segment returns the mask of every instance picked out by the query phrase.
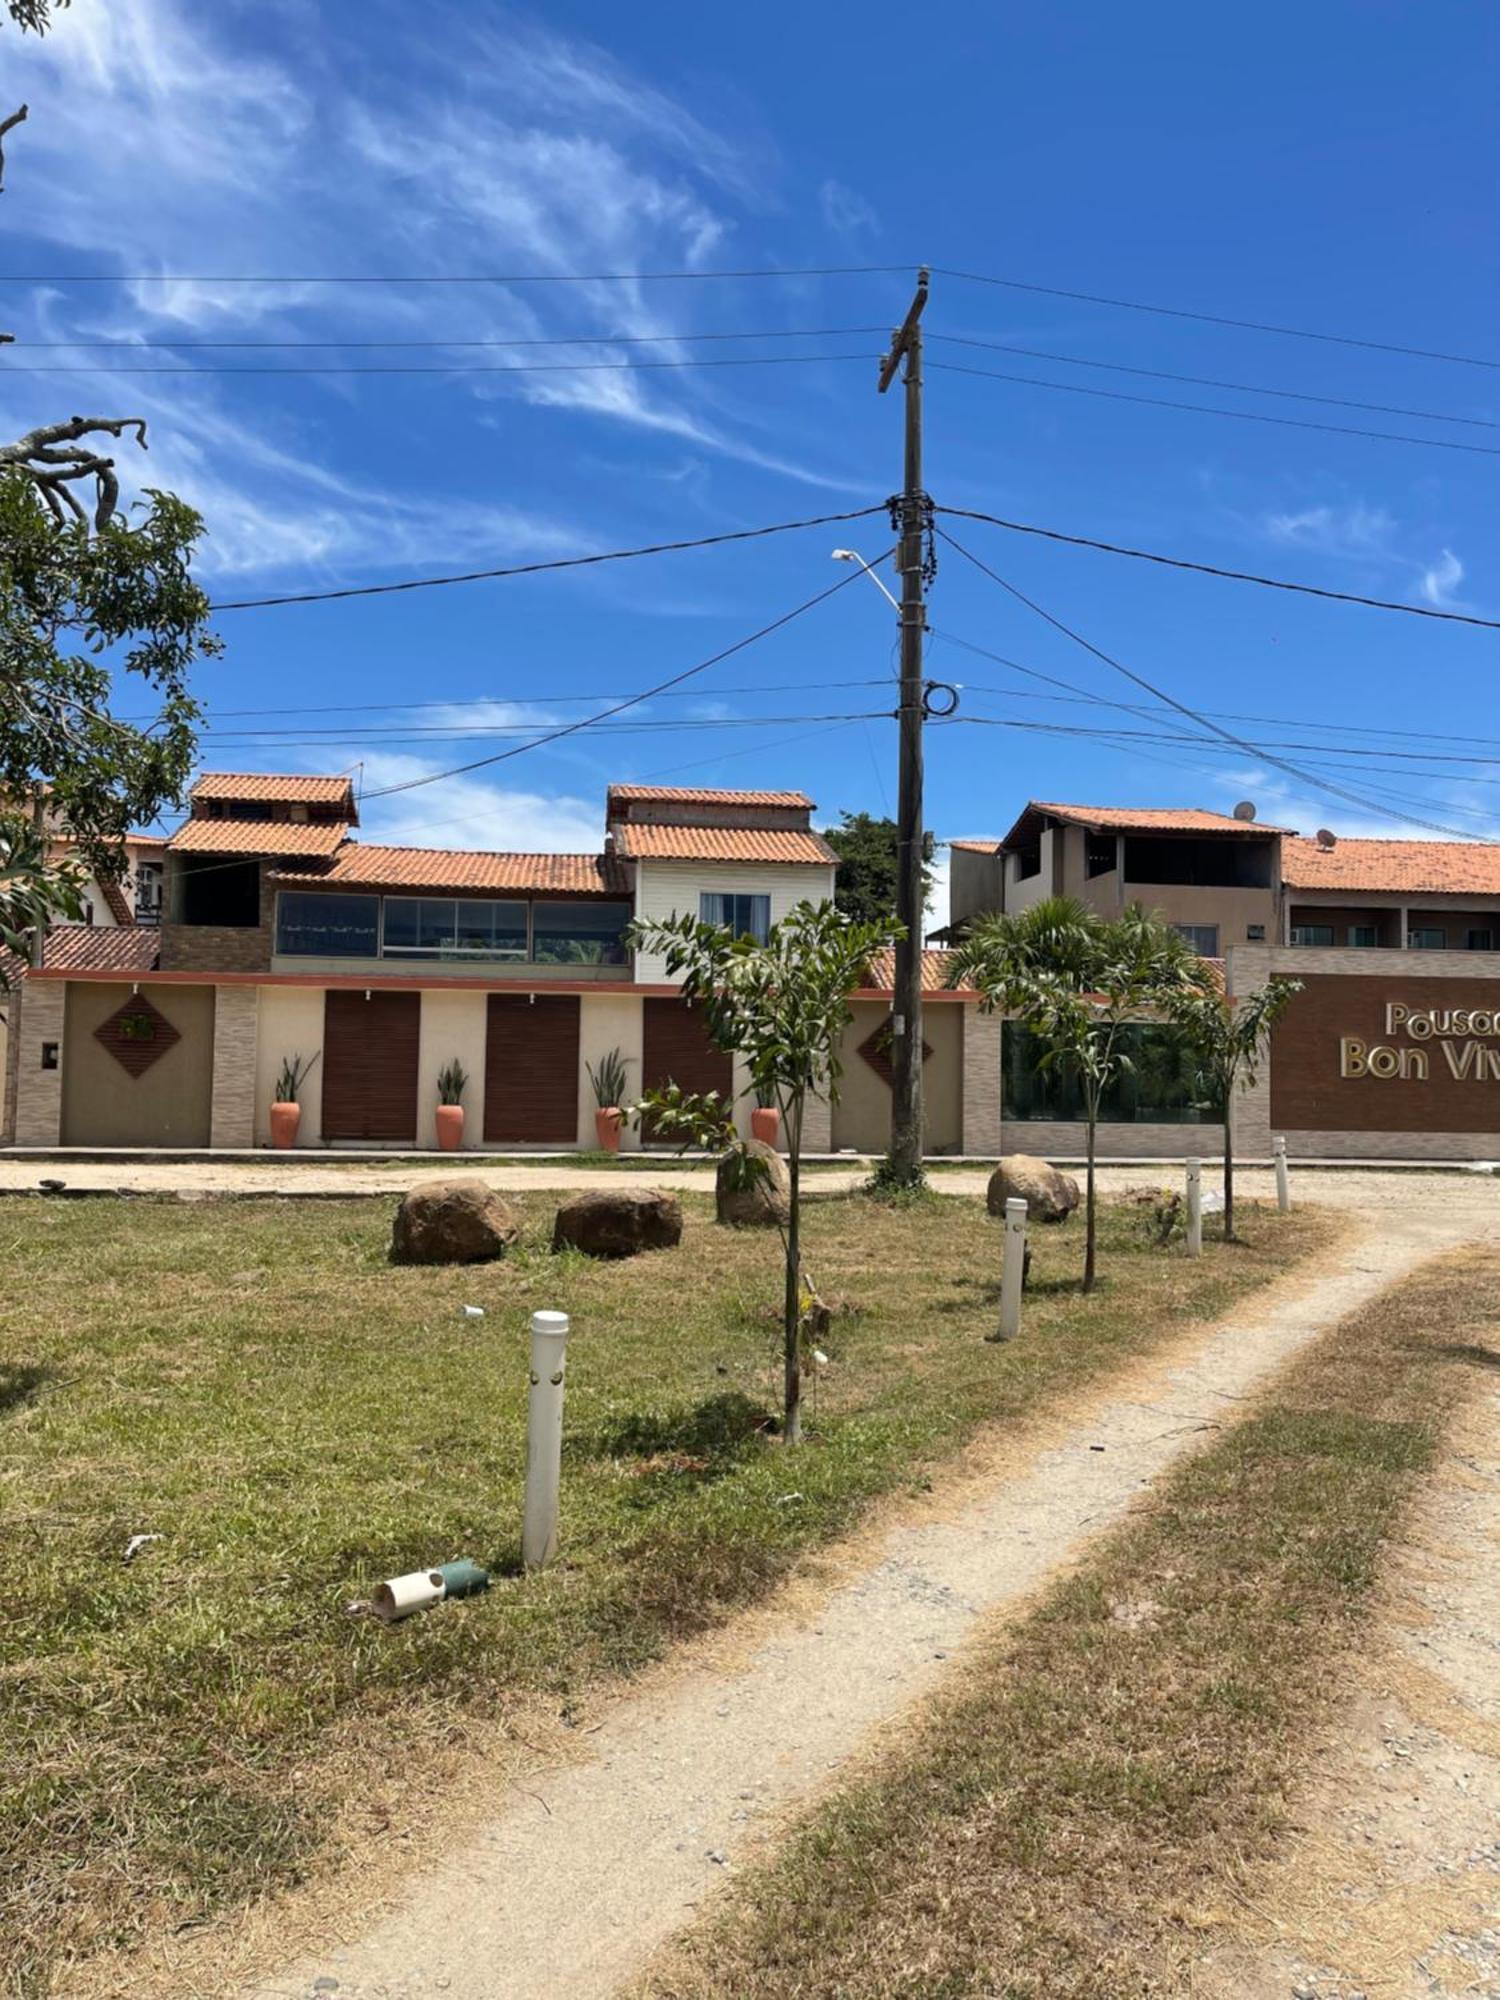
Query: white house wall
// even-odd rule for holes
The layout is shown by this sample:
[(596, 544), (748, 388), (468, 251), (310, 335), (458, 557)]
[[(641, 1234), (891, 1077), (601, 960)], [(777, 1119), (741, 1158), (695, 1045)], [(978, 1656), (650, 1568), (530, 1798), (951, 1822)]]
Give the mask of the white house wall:
[(480, 990), (428, 991), (421, 993), (418, 1066), (417, 1144), (420, 1149), (436, 1149), (437, 1074), (456, 1058), (469, 1077), (461, 1100), (465, 1115), (465, 1147), (477, 1146), (482, 1139), (487, 1027), (486, 994)]
[[(733, 864), (718, 862), (685, 863), (646, 861), (636, 863), (636, 916), (643, 920), (659, 920), (686, 913), (698, 917), (702, 893), (768, 894), (772, 923), (782, 921), (799, 902), (832, 900), (834, 888), (834, 867), (808, 864)], [(634, 977), (642, 984), (662, 983), (668, 979), (664, 960), (659, 954), (638, 954)]]
[[(256, 1066), (254, 1133), (257, 1146), (269, 1143), (269, 1107), (274, 1097), (276, 1079), (284, 1059), (300, 1056), (305, 1060), (321, 1055), (324, 1032), (324, 990), (319, 987), (267, 986), (258, 989), (260, 997)], [(322, 1059), (315, 1064), (300, 1094), (302, 1115), (298, 1144), (313, 1145), (321, 1141)]]

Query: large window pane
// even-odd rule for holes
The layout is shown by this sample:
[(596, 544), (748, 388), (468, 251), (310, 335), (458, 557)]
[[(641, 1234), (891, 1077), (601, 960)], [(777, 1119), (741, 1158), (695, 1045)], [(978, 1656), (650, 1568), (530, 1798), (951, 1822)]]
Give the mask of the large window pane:
[(533, 958), (540, 963), (595, 965), (623, 965), (628, 959), (622, 935), (634, 912), (630, 903), (580, 902), (537, 902), (533, 907)]
[(454, 949), (456, 904), (452, 899), (402, 898), (385, 898), (384, 917), (384, 950), (389, 953), (441, 956)]
[(278, 900), (276, 950), (281, 954), (335, 957), (375, 956), (377, 949), (378, 898), (371, 896), (282, 892)]
[(456, 906), (456, 947), (462, 954), (492, 958), (525, 959), (527, 945), (527, 905), (523, 902), (504, 902), (485, 900), (459, 900)]
[[(1106, 1094), (1100, 1108), (1100, 1124), (1164, 1123), (1188, 1124), (1221, 1122), (1221, 1108), (1179, 1035), (1167, 1026), (1133, 1023), (1122, 1030), (1122, 1044), (1133, 1065)], [(1026, 1027), (1006, 1021), (1002, 1037), (1002, 1116), (1006, 1121), (1076, 1123), (1084, 1121), (1083, 1097), (1076, 1074), (1060, 1065), (1041, 1066), (1045, 1048)]]

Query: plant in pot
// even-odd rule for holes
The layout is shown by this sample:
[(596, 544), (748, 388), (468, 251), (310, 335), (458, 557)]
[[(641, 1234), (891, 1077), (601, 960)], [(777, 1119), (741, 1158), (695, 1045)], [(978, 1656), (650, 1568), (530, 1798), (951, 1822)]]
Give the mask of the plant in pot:
[(602, 1056), (598, 1065), (587, 1065), (587, 1073), (596, 1099), (595, 1122), (597, 1142), (600, 1150), (615, 1153), (619, 1151), (627, 1085), (627, 1063), (620, 1050), (615, 1047)]
[(278, 1149), (289, 1149), (296, 1143), (301, 1119), (300, 1091), (319, 1057), (316, 1051), (312, 1058), (304, 1060), (300, 1054), (284, 1058), (276, 1082), (274, 1099), (270, 1107), (270, 1127), (272, 1146)]
[(462, 1145), (465, 1117), (462, 1100), (469, 1078), (461, 1063), (455, 1057), (438, 1073), (437, 1084), (439, 1102), (436, 1111), (437, 1144), (442, 1151), (457, 1151)]
[(774, 1149), (778, 1144), (780, 1128), (780, 1112), (777, 1104), (774, 1086), (766, 1083), (754, 1084), (755, 1105), (751, 1112), (750, 1124), (753, 1137)]

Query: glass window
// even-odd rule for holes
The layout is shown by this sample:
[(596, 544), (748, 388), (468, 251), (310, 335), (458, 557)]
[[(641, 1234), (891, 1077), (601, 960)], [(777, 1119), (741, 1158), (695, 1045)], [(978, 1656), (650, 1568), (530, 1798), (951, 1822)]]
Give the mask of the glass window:
[(1304, 924), (1293, 926), (1291, 930), (1291, 943), (1295, 946), (1316, 946), (1331, 947), (1334, 942), (1334, 927), (1330, 924)]
[(383, 951), (388, 955), (452, 958), (525, 959), (527, 940), (527, 907), (524, 902), (471, 899), (387, 897), (384, 903)]
[(700, 897), (700, 919), (704, 922), (728, 927), (736, 936), (749, 936), (759, 943), (767, 942), (770, 924), (770, 895), (705, 892)]
[(374, 956), (377, 952), (377, 922), (379, 899), (373, 896), (284, 892), (278, 897), (276, 949), (280, 954), (343, 957)]
[(574, 902), (538, 902), (533, 905), (533, 957), (537, 963), (591, 965), (624, 965), (628, 956), (622, 936), (634, 913), (630, 903), (580, 901)]
[(1446, 948), (1446, 931), (1438, 927), (1418, 927), (1408, 930), (1408, 948), (1414, 950), (1442, 950)]
[[(1154, 1024), (1131, 1024), (1122, 1029), (1122, 1045), (1132, 1065), (1106, 1094), (1100, 1110), (1101, 1124), (1163, 1123), (1172, 1124), (1216, 1123), (1222, 1121), (1222, 1107), (1181, 1037), (1171, 1028)], [(1007, 1121), (1080, 1123), (1084, 1116), (1083, 1100), (1076, 1073), (1056, 1065), (1042, 1065), (1044, 1046), (1027, 1028), (1006, 1021), (1002, 1034), (1002, 1116)]]
[(1171, 926), (1192, 946), (1194, 951), (1203, 956), (1212, 958), (1218, 956), (1218, 927), (1214, 925), (1192, 924), (1188, 923)]
[(1466, 933), (1466, 950), (1489, 951), (1493, 949), (1493, 935), (1491, 929), (1469, 929)]
[(1085, 864), (1087, 877), (1092, 878), (1115, 871), (1118, 857), (1117, 840), (1115, 836), (1087, 833), (1085, 841)]
[(1350, 925), (1348, 933), (1348, 942), (1351, 947), (1371, 948), (1378, 947), (1379, 941), (1378, 927), (1374, 925)]

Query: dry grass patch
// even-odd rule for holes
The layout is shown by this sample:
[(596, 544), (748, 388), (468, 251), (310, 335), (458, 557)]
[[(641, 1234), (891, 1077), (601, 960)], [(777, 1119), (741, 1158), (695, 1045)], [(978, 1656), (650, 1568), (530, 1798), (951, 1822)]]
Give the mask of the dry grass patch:
[(793, 1996), (928, 2000), (1125, 2000), (1185, 1991), (1195, 1941), (1286, 1826), (1285, 1796), (1316, 1727), (1331, 1714), (1385, 1546), (1456, 1405), (1500, 1359), (1500, 1252), (1443, 1258), (1340, 1326), (1284, 1374), (1251, 1415), (1185, 1466), (1129, 1524), (1013, 1632), (983, 1648), (900, 1754), (816, 1812), (772, 1865), (748, 1875), (645, 1989), (660, 2000), (793, 2000)]
[[(1038, 1289), (1021, 1343), (989, 1346), (1000, 1235), (977, 1202), (938, 1198), (895, 1211), (854, 1196), (809, 1205), (808, 1256), (823, 1292), (855, 1308), (834, 1320), (801, 1451), (776, 1444), (779, 1242), (714, 1226), (706, 1199), (689, 1197), (683, 1248), (614, 1266), (547, 1252), (553, 1198), (523, 1197), (524, 1237), (511, 1259), (477, 1271), (389, 1268), (390, 1203), (0, 1202), (9, 1281), (0, 1308), (0, 1703), (0, 1990), (27, 1997), (66, 1989), (70, 1961), (224, 1912), (329, 1860), (341, 1809), (364, 1782), (359, 1760), (400, 1741), (417, 1785), (465, 1724), (543, 1700), (563, 1715), (587, 1686), (629, 1671), (772, 1586), (804, 1552), (849, 1525), (872, 1497), (918, 1483), (982, 1423), (1020, 1421), (1232, 1303), (1330, 1235), (1315, 1215), (1252, 1216), (1247, 1247), (1212, 1246), (1200, 1264), (1148, 1250), (1132, 1216), (1106, 1218), (1101, 1295), (1077, 1299), (1081, 1231), (1038, 1233)], [(573, 1314), (564, 1482), (564, 1563), (529, 1579), (517, 1573), (528, 1313), (543, 1304)], [(496, 1588), (388, 1631), (344, 1614), (378, 1579), (462, 1554), (498, 1571)], [(162, 1535), (126, 1567), (128, 1536)]]

